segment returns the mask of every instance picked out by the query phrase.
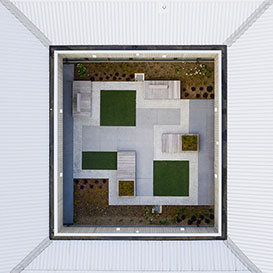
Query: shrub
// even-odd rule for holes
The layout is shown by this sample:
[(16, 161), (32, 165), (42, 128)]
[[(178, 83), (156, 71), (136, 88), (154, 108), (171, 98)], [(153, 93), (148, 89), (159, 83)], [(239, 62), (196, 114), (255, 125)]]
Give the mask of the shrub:
[(79, 77), (83, 78), (87, 76), (88, 74), (88, 68), (83, 64), (77, 64), (78, 72), (77, 70)]
[(193, 222), (196, 221), (196, 216), (194, 214), (191, 218), (191, 219)]
[(181, 218), (177, 217), (176, 220), (177, 223), (179, 223), (183, 220)]

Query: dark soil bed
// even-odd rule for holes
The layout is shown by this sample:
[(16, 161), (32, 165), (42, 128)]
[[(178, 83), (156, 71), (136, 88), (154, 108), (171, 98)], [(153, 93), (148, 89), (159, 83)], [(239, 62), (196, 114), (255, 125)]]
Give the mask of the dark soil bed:
[(145, 73), (145, 80), (181, 80), (181, 99), (214, 99), (214, 62), (100, 62), (89, 62), (91, 63), (75, 64), (75, 74), (74, 76), (75, 80), (107, 81), (135, 81), (134, 73)]
[(108, 206), (108, 179), (74, 179), (74, 223), (78, 225), (95, 225), (116, 226), (120, 226), (124, 225), (129, 226), (165, 225), (186, 225), (203, 226), (214, 225), (214, 206), (162, 206), (162, 214), (153, 214), (152, 211), (153, 206)]

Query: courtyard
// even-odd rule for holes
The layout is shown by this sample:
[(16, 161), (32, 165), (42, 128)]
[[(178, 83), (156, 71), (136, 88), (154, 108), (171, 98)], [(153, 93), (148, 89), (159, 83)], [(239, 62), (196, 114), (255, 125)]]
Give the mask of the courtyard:
[[(150, 214), (154, 205), (166, 209), (194, 206), (197, 210), (205, 206), (212, 209), (214, 196), (213, 174), (214, 142), (213, 138), (214, 116), (213, 99), (182, 99), (181, 88), (179, 87), (179, 96), (174, 99), (152, 99), (154, 90), (147, 94), (147, 88), (143, 82), (133, 81), (93, 81), (90, 86), (91, 92), (90, 103), (87, 107), (89, 114), (81, 116), (76, 114), (71, 118), (70, 114), (65, 115), (68, 124), (73, 125), (73, 135), (68, 135), (68, 141), (73, 145), (73, 167), (70, 171), (74, 180), (67, 185), (64, 200), (69, 204), (73, 203), (75, 211), (79, 200), (75, 203), (77, 199), (77, 188), (73, 182), (88, 179), (107, 181), (107, 206), (118, 209), (120, 207), (147, 208)], [(64, 93), (64, 98), (70, 94), (73, 100), (73, 87), (75, 74), (73, 65), (65, 65), (64, 73), (67, 87)], [(133, 194), (119, 195), (121, 181), (133, 182)], [(185, 142), (192, 134), (196, 135), (200, 141), (192, 146)], [(83, 81), (78, 80), (76, 87), (82, 82), (85, 89), (89, 88), (90, 81)], [(64, 210), (64, 217), (71, 219), (71, 214), (68, 210)], [(122, 161), (127, 162), (123, 170), (118, 164)], [(178, 224), (178, 222), (167, 220), (168, 223)], [(171, 83), (164, 81), (161, 86)], [(166, 224), (166, 220), (158, 220)], [(155, 83), (150, 82), (150, 86)]]

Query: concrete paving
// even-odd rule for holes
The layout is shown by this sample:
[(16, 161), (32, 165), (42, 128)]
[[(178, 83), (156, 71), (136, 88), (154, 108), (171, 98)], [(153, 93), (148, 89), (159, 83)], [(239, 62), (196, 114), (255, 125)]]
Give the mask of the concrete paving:
[(153, 129), (155, 125), (164, 124), (180, 124), (180, 109), (136, 109), (136, 127), (89, 126), (82, 126), (82, 151), (128, 151), (132, 150), (136, 151), (136, 168), (137, 186), (136, 195), (146, 195), (153, 196), (153, 165), (154, 131)]
[(153, 108), (155, 109), (141, 108), (137, 108), (136, 111), (136, 126), (142, 128), (147, 128), (145, 127), (151, 128), (155, 125), (179, 125), (180, 123), (180, 109), (159, 109)]
[[(213, 185), (208, 182), (213, 173), (213, 168), (211, 172), (211, 154), (213, 157), (213, 100), (192, 101), (186, 100), (167, 100), (169, 101), (147, 100), (143, 100), (143, 84), (139, 82), (126, 83), (112, 82), (92, 82), (92, 113), (90, 118), (74, 118), (74, 177), (100, 177), (109, 178), (109, 203), (112, 205), (138, 205), (149, 204), (154, 205), (209, 204), (213, 201)], [(136, 197), (132, 198), (119, 198), (116, 180), (116, 171), (112, 171), (111, 174), (107, 171), (96, 170), (92, 171), (81, 170), (81, 152), (88, 151), (102, 151), (135, 150), (137, 154), (137, 161), (136, 165), (137, 173)], [(157, 197), (153, 196), (153, 160), (157, 159), (166, 160), (190, 160), (190, 174), (191, 180), (189, 197)], [(136, 119), (136, 127), (99, 127), (100, 99), (100, 90), (137, 90)], [(200, 134), (200, 153), (184, 152), (178, 155), (162, 153), (161, 136), (163, 132), (196, 133)]]
[(198, 168), (199, 185), (198, 190), (198, 205), (212, 205), (214, 202), (214, 100), (190, 100), (190, 121), (189, 123), (190, 133), (195, 133), (199, 134), (199, 145)]
[(64, 224), (73, 224), (73, 128), (72, 105), (72, 84), (74, 76), (74, 65), (64, 65), (63, 70), (64, 81), (63, 86), (63, 220)]

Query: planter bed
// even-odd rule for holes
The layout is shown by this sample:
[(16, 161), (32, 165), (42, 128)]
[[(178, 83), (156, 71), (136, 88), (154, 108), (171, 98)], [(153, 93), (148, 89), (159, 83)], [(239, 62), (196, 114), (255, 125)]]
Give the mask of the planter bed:
[(119, 181), (119, 195), (120, 197), (125, 196), (133, 196), (135, 195), (134, 186), (134, 181)]
[(75, 72), (74, 76), (75, 80), (107, 81), (135, 81), (135, 73), (145, 73), (145, 80), (181, 80), (181, 99), (214, 99), (214, 62), (194, 62), (178, 61), (176, 62), (99, 62), (92, 62), (81, 64), (82, 63), (75, 64)]
[(108, 206), (108, 179), (74, 179), (74, 222), (76, 225), (107, 226), (142, 226), (157, 225), (180, 226), (210, 226), (214, 225), (214, 206), (162, 206), (162, 213), (152, 213), (153, 206)]

